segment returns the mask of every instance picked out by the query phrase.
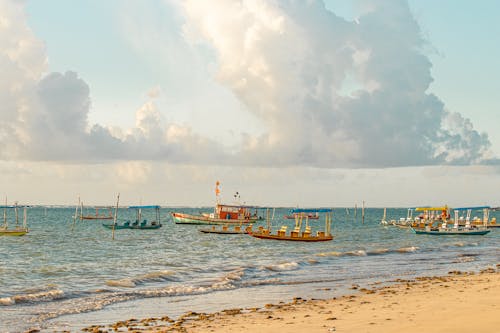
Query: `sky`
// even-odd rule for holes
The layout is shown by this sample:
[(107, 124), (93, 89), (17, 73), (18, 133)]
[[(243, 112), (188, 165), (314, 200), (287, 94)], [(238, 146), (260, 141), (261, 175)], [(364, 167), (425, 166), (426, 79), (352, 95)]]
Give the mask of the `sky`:
[(122, 204), (159, 204), (169, 206), (204, 206), (214, 204), (214, 181), (220, 180), (223, 200), (230, 203), (237, 190), (245, 203), (258, 205), (351, 207), (364, 201), (368, 207), (401, 207), (423, 205), (500, 205), (496, 191), (500, 183), (500, 134), (496, 128), (500, 118), (495, 88), (500, 86), (500, 46), (494, 42), (500, 25), (494, 14), (500, 9), (498, 1), (364, 0), (360, 1), (224, 0), (206, 2), (191, 0), (26, 1), (0, 0), (0, 192), (10, 200), (34, 204), (75, 204), (79, 195), (86, 204), (112, 204), (119, 192)]

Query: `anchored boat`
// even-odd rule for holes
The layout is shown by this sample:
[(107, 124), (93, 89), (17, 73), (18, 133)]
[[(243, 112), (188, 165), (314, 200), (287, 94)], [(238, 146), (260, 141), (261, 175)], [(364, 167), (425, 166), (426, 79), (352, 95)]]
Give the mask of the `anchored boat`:
[[(416, 234), (439, 235), (483, 235), (487, 234), (491, 231), (488, 227), (490, 206), (481, 206), (479, 207), (472, 207), (454, 208), (454, 219), (450, 220), (448, 214), (443, 213), (440, 218), (440, 224), (434, 226), (432, 222), (427, 224), (423, 223), (418, 226), (411, 227)], [(473, 210), (483, 210), (483, 218), (480, 220), (474, 217), (474, 221), (482, 221), (482, 224), (471, 224), (471, 214)], [(466, 212), (466, 217), (458, 217), (461, 212)], [(452, 227), (448, 225), (452, 223)], [(465, 223), (462, 226), (461, 222)]]
[[(16, 204), (12, 206), (8, 206), (6, 201), (5, 205), (0, 207), (4, 209), (3, 219), (3, 223), (0, 227), (0, 236), (23, 236), (29, 232), (27, 225), (27, 206), (19, 206), (16, 202)], [(9, 227), (8, 219), (7, 214), (7, 209), (11, 209), (14, 210), (15, 218), (15, 226)], [(19, 219), (19, 208), (23, 208), (23, 220), (21, 225)]]
[[(248, 234), (256, 238), (274, 240), (290, 241), (313, 242), (329, 241), (333, 240), (333, 236), (331, 233), (331, 226), (333, 211), (332, 209), (294, 209), (291, 213), (297, 213), (295, 216), (295, 226), (293, 230), (287, 233), (288, 226), (284, 225), (274, 234), (272, 233), (269, 216), (269, 209), (267, 212), (267, 218), (268, 224), (266, 229), (261, 225), (257, 231), (253, 231), (249, 228)], [(308, 213), (325, 213), (325, 226), (323, 231), (318, 231), (314, 234), (309, 223)]]
[[(136, 211), (136, 218), (134, 222), (131, 222), (129, 219), (122, 224), (115, 223), (111, 224), (107, 224), (103, 223), (103, 226), (109, 229), (139, 229), (143, 230), (154, 229), (158, 229), (162, 227), (160, 219), (160, 206), (156, 205), (148, 205), (144, 206), (133, 206), (127, 207)], [(155, 218), (151, 221), (146, 220), (148, 219), (143, 219), (143, 209), (154, 209), (155, 213)]]

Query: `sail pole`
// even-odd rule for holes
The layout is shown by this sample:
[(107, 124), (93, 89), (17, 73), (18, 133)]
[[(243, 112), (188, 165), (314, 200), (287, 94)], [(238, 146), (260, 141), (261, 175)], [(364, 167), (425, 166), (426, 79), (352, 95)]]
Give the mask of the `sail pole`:
[(23, 208), (23, 228), (26, 229), (27, 229), (27, 208), (25, 205)]
[(5, 198), (4, 214), (4, 228), (7, 228), (7, 218), (6, 214), (7, 206), (7, 195)]
[(80, 196), (78, 196), (78, 203), (75, 208), (75, 213), (73, 218), (72, 231), (73, 231), (75, 226), (78, 212), (78, 208), (80, 207)]
[(15, 205), (15, 219), (16, 227), (18, 227), (18, 204), (16, 200)]
[(117, 199), (116, 206), (115, 210), (113, 223), (112, 228), (112, 240), (114, 240), (115, 230), (115, 228), (117, 220), (117, 212), (119, 204), (119, 200), (120, 194), (118, 194)]
[(362, 204), (362, 222), (364, 225), (365, 215), (365, 201), (363, 201)]

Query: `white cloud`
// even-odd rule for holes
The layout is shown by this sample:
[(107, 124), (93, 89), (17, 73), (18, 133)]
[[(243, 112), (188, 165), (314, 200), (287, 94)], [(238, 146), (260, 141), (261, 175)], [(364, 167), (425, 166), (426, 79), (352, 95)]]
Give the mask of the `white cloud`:
[[(425, 43), (406, 2), (369, 2), (355, 22), (347, 21), (328, 11), (321, 1), (240, 1), (222, 0), (217, 2), (185, 1), (177, 4), (166, 2), (166, 9), (182, 8), (181, 12), (173, 13), (168, 26), (177, 25), (177, 31), (163, 36), (166, 25), (155, 35), (148, 34), (149, 29), (138, 31), (132, 38), (138, 50), (148, 50), (152, 44), (160, 45), (160, 56), (171, 54), (171, 62), (182, 62), (182, 67), (168, 66), (175, 80), (184, 69), (189, 74), (206, 75), (215, 58), (215, 78), (232, 92), (254, 117), (260, 119), (266, 128), (264, 134), (240, 133), (242, 145), (223, 144), (197, 133), (190, 125), (180, 124), (164, 116), (171, 110), (160, 110), (158, 96), (163, 87), (157, 86), (148, 93), (148, 100), (137, 110), (135, 127), (129, 128), (106, 127), (88, 122), (88, 116), (92, 106), (89, 85), (74, 72), (46, 74), (46, 59), (44, 47), (27, 25), (22, 2), (5, 1), (0, 4), (0, 68), (5, 75), (0, 80), (0, 140), (0, 158), (94, 163), (121, 160), (160, 160), (175, 163), (273, 167), (277, 166), (344, 167), (375, 167), (482, 163), (489, 157), (487, 135), (475, 131), (470, 120), (445, 110), (444, 103), (436, 96), (426, 92), (432, 78), (430, 74), (431, 63), (421, 50)], [(210, 119), (218, 128), (231, 127), (224, 119)], [(213, 53), (204, 58), (208, 45)], [(206, 77), (192, 82), (208, 82)], [(179, 50), (172, 50), (175, 45), (183, 45)], [(147, 24), (159, 24), (157, 19)]]
[[(480, 134), (466, 121), (448, 122), (449, 114), (440, 98), (426, 92), (432, 80), (430, 73), (431, 63), (422, 50), (426, 43), (406, 2), (365, 1), (361, 15), (353, 22), (346, 21), (327, 10), (321, 1), (236, 1), (226, 0), (208, 4), (194, 0), (181, 2), (187, 18), (185, 28), (191, 35), (202, 36), (216, 51), (218, 59), (217, 79), (232, 90), (247, 107), (267, 125), (268, 133), (259, 137), (248, 136), (239, 159), (261, 165), (310, 165), (326, 167), (382, 167), (391, 166), (477, 163), (486, 159), (489, 142), (486, 134)], [(357, 89), (345, 95), (345, 83), (349, 78)]]

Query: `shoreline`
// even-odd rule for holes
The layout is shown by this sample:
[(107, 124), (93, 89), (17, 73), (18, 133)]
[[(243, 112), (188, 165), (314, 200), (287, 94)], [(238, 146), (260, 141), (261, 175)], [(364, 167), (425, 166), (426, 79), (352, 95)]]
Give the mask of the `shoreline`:
[(495, 268), (485, 269), (478, 273), (453, 271), (443, 276), (421, 277), (415, 279), (387, 281), (391, 284), (368, 289), (353, 285), (352, 292), (340, 297), (306, 300), (299, 297), (288, 303), (266, 304), (260, 307), (228, 309), (211, 313), (188, 312), (174, 319), (167, 316), (141, 319), (133, 318), (106, 325), (95, 325), (86, 327), (81, 331), (90, 332), (126, 331), (131, 332), (187, 332), (191, 333), (212, 332), (260, 332), (264, 333), (287, 332), (401, 332), (496, 332), (500, 324), (498, 313), (500, 309), (500, 263)]

